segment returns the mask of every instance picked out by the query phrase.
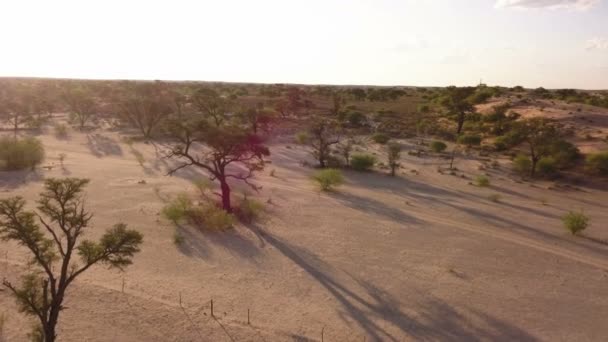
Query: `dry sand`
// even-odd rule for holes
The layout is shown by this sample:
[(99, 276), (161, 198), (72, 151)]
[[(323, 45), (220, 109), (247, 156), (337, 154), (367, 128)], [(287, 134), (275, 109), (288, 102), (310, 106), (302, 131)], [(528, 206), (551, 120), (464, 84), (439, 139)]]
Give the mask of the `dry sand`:
[[(175, 228), (158, 214), (166, 200), (182, 191), (193, 191), (190, 180), (203, 177), (199, 170), (189, 168), (172, 177), (165, 176), (166, 164), (153, 144), (124, 144), (116, 132), (100, 130), (88, 133), (71, 133), (69, 140), (58, 140), (50, 134), (40, 136), (47, 150), (46, 167), (34, 173), (0, 173), (0, 198), (19, 194), (32, 202), (40, 191), (44, 177), (90, 177), (86, 203), (95, 216), (87, 236), (94, 239), (119, 220), (144, 233), (144, 245), (133, 266), (121, 273), (98, 267), (82, 276), (70, 290), (58, 332), (60, 341), (320, 341), (323, 332), (324, 341), (405, 341), (409, 340), (604, 341), (608, 338), (608, 245), (566, 234), (559, 217), (571, 209), (584, 208), (592, 223), (586, 234), (595, 239), (608, 239), (608, 191), (589, 188), (556, 188), (547, 182), (521, 183), (508, 177), (507, 164), (489, 172), (492, 185), (487, 189), (470, 185), (481, 163), (474, 157), (457, 159), (458, 175), (438, 174), (437, 167), (446, 160), (431, 157), (417, 158), (404, 154), (404, 167), (394, 179), (380, 172), (365, 174), (347, 173), (347, 184), (334, 193), (320, 194), (308, 178), (313, 171), (299, 164), (310, 157), (304, 148), (281, 143), (271, 145), (272, 163), (257, 179), (261, 200), (272, 199), (267, 219), (255, 225), (240, 225), (228, 233), (204, 233), (187, 226), (178, 229), (186, 237), (182, 247), (173, 243)], [(5, 290), (0, 293), (0, 311), (8, 314), (5, 335), (9, 341), (25, 341), (32, 319), (17, 313), (14, 301)], [(0, 242), (0, 276), (13, 280), (26, 268), (27, 252), (11, 243)], [(131, 148), (143, 153), (146, 161), (140, 166)], [(487, 199), (491, 194), (501, 194), (499, 204)], [(59, 164), (59, 153), (67, 154), (63, 168)], [(215, 318), (210, 317), (210, 302), (213, 298)], [(246, 324), (249, 309), (251, 324)]]

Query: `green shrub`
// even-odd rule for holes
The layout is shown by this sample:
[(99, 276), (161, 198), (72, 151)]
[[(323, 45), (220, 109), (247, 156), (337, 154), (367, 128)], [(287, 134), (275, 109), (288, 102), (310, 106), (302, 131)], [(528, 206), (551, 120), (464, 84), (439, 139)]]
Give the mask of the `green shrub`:
[(560, 140), (552, 144), (550, 151), (550, 155), (555, 161), (555, 169), (562, 169), (567, 168), (573, 166), (580, 156), (580, 152), (578, 148), (573, 144), (563, 140)]
[(177, 224), (187, 218), (189, 212), (192, 208), (192, 202), (190, 198), (185, 194), (180, 194), (162, 209), (162, 215), (167, 219)]
[(180, 233), (177, 231), (175, 231), (173, 237), (174, 244), (178, 245), (178, 246), (182, 244), (185, 240), (184, 236)]
[(481, 176), (477, 176), (475, 180), (476, 185), (482, 187), (487, 187), (490, 185), (490, 181), (488, 177), (483, 175), (479, 175)]
[(55, 137), (63, 139), (67, 137), (68, 135), (68, 129), (67, 125), (63, 124), (56, 124), (54, 128)]
[(377, 143), (380, 144), (387, 144), (390, 139), (390, 138), (387, 134), (381, 133), (377, 133), (372, 136), (372, 140)]
[(458, 138), (458, 143), (468, 146), (477, 146), (481, 144), (481, 136), (477, 135), (468, 134), (464, 135), (463, 135)]
[(351, 157), (351, 161), (350, 164), (353, 169), (357, 171), (368, 171), (373, 167), (376, 162), (376, 158), (372, 155), (366, 154), (355, 154)]
[(530, 173), (532, 167), (532, 163), (529, 157), (526, 156), (522, 154), (521, 154), (517, 156), (516, 156), (513, 161), (513, 169), (517, 172), (521, 174), (526, 175)]
[(199, 206), (191, 208), (188, 212), (188, 216), (191, 222), (192, 223), (202, 228), (209, 230), (214, 230), (218, 231), (230, 229), (234, 223), (234, 216), (228, 213), (213, 203), (205, 203)]
[(440, 153), (444, 151), (447, 147), (447, 146), (444, 142), (440, 141), (432, 141), (430, 145), (431, 150), (436, 153)]
[(40, 163), (41, 163), (44, 157), (44, 149), (41, 142), (37, 139), (33, 138), (16, 139), (5, 137), (0, 139), (0, 169), (9, 170), (20, 170), (28, 168), (33, 169)]
[(571, 234), (575, 235), (587, 228), (589, 224), (589, 218), (582, 212), (578, 212), (570, 211), (569, 213), (562, 217), (562, 221), (565, 227)]
[(264, 204), (258, 201), (251, 199), (245, 196), (238, 204), (234, 210), (235, 214), (242, 222), (249, 223), (253, 222), (257, 220), (261, 217), (263, 213), (265, 208)]
[(295, 139), (296, 143), (303, 145), (308, 143), (309, 139), (309, 137), (308, 133), (304, 132), (298, 132), (297, 134), (296, 132)]
[(344, 182), (344, 178), (342, 174), (339, 170), (335, 169), (325, 169), (316, 172), (313, 176), (312, 179), (318, 183), (322, 191), (327, 191), (331, 190), (335, 187), (340, 185)]
[(556, 174), (558, 168), (557, 167), (557, 162), (555, 158), (551, 157), (543, 157), (538, 161), (536, 169), (541, 176), (551, 176)]
[(586, 159), (585, 168), (588, 172), (603, 175), (608, 175), (608, 151), (602, 152), (588, 155)]

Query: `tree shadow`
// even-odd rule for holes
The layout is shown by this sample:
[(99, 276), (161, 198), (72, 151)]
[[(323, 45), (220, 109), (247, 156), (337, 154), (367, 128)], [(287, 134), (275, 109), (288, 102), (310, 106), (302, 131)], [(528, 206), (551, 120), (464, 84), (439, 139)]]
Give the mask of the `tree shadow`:
[(502, 229), (512, 230), (514, 229), (535, 235), (546, 241), (551, 241), (576, 247), (586, 249), (590, 251), (604, 256), (608, 256), (608, 249), (604, 243), (603, 246), (598, 246), (565, 238), (560, 236), (545, 232), (539, 229), (494, 214), (474, 208), (452, 204), (448, 204), (456, 209), (467, 213), (485, 222)]
[(5, 191), (9, 191), (13, 190), (30, 182), (39, 182), (44, 180), (43, 172), (37, 169), (35, 170), (6, 171), (0, 171), (0, 192)]
[(195, 257), (208, 260), (211, 260), (213, 256), (213, 246), (219, 247), (232, 255), (250, 262), (257, 263), (256, 257), (261, 253), (263, 245), (259, 246), (253, 241), (252, 231), (243, 228), (238, 225), (229, 230), (223, 231), (211, 231), (200, 229), (190, 225), (177, 225), (177, 233), (183, 237), (183, 241), (178, 246), (179, 251), (185, 255), (191, 257)]
[(87, 141), (86, 145), (89, 149), (93, 155), (99, 158), (114, 155), (119, 156), (123, 154), (121, 146), (113, 139), (109, 137), (102, 135), (98, 133), (92, 134), (87, 134)]
[(370, 214), (379, 216), (402, 223), (420, 223), (419, 220), (397, 208), (392, 207), (380, 201), (370, 198), (358, 196), (350, 193), (342, 192), (332, 192), (329, 193), (331, 197), (337, 200), (342, 204), (350, 208)]
[[(406, 336), (420, 340), (503, 340), (536, 341), (536, 338), (519, 328), (487, 314), (464, 308), (457, 310), (437, 299), (430, 299), (423, 302), (421, 311), (417, 311), (415, 316), (405, 313), (398, 298), (366, 281), (350, 276), (354, 281), (347, 284), (339, 281), (334, 269), (304, 248), (295, 246), (284, 240), (259, 228), (249, 227), (258, 230), (258, 234), (269, 244), (303, 270), (331, 294), (342, 305), (340, 315), (344, 320), (351, 319), (364, 331), (365, 335), (375, 341), (401, 341)], [(466, 310), (466, 315), (460, 312)], [(474, 321), (469, 317), (474, 316)]]

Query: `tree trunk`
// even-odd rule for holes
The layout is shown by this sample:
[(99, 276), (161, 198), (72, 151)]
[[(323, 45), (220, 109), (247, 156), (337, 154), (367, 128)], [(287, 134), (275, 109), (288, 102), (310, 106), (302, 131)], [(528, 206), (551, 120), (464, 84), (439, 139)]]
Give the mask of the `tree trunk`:
[(222, 195), (222, 207), (226, 212), (231, 213), (232, 211), (230, 197), (230, 188), (225, 178), (218, 178), (220, 182)]
[(457, 133), (459, 136), (462, 131), (464, 123), (465, 120), (463, 119), (465, 118), (464, 113), (460, 113), (462, 114), (459, 114), (458, 121)]
[(395, 176), (395, 172), (396, 166), (392, 165), (391, 168), (391, 176), (395, 177), (393, 176)]
[(538, 162), (538, 158), (532, 158), (532, 165), (530, 173), (530, 177), (533, 178), (535, 177), (536, 166)]
[(54, 322), (48, 322), (46, 326), (43, 328), (44, 338), (43, 342), (54, 342), (56, 339), (56, 335), (55, 331), (56, 321)]

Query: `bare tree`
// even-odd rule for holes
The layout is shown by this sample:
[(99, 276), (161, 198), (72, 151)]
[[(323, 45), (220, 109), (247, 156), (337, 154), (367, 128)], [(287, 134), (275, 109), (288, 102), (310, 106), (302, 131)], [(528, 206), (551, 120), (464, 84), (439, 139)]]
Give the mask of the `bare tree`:
[[(92, 266), (99, 263), (114, 268), (122, 269), (132, 263), (133, 256), (138, 252), (143, 236), (136, 231), (127, 229), (125, 224), (119, 223), (105, 233), (98, 242), (87, 240), (79, 241), (89, 225), (92, 215), (85, 208), (82, 193), (89, 181), (85, 179), (68, 178), (66, 179), (48, 179), (38, 201), (38, 213), (24, 209), (26, 204), (23, 198), (16, 197), (0, 200), (0, 236), (5, 240), (12, 240), (27, 248), (33, 257), (32, 264), (38, 266), (36, 270), (24, 276), (20, 285), (15, 285), (4, 279), (3, 284), (15, 297), (21, 311), (38, 318), (40, 325), (36, 330), (44, 342), (54, 342), (56, 338), (56, 327), (68, 287), (80, 275)], [(72, 260), (75, 253), (79, 254), (81, 261), (80, 265)]]

